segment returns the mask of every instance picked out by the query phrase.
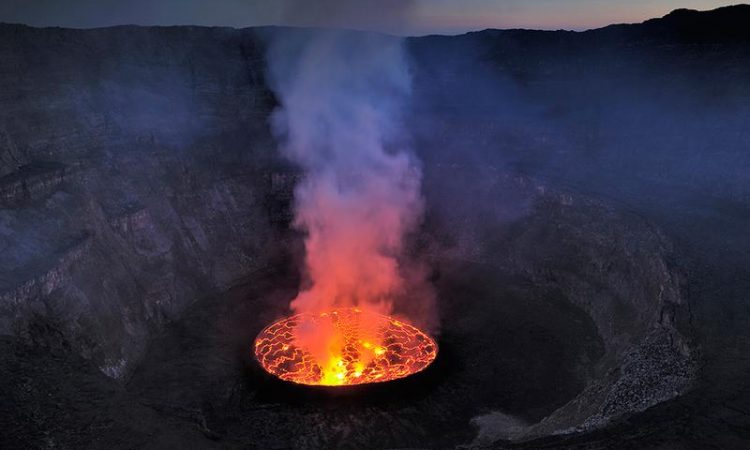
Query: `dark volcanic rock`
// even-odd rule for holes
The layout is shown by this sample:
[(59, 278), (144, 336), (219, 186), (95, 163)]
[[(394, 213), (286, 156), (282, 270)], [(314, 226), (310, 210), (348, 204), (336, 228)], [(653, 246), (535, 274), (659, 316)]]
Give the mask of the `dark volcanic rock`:
[[(0, 79), (5, 87), (1, 101), (0, 181), (0, 332), (35, 342), (61, 339), (113, 377), (123, 377), (141, 355), (151, 334), (203, 294), (225, 289), (274, 258), (279, 248), (266, 210), (273, 169), (266, 161), (274, 159), (265, 121), (273, 102), (262, 81), (262, 56), (255, 34), (218, 29), (152, 29), (124, 27), (107, 30), (79, 31), (6, 25), (0, 26), (0, 58), (4, 61)], [(39, 336), (40, 330), (50, 330), (51, 336)]]
[(17, 207), (43, 198), (56, 191), (70, 173), (70, 169), (64, 165), (52, 162), (43, 162), (22, 166), (15, 172), (10, 173), (0, 178), (0, 204), (6, 207)]

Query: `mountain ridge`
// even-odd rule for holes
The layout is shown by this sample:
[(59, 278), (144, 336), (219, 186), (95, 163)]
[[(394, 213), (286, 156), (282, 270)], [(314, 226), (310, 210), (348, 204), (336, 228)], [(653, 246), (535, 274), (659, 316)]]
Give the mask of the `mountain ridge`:
[[(645, 29), (649, 31), (663, 31), (671, 30), (681, 32), (698, 32), (701, 27), (704, 35), (727, 35), (750, 38), (750, 29), (747, 25), (750, 21), (750, 3), (724, 6), (704, 11), (685, 8), (678, 8), (661, 17), (651, 18), (639, 23), (616, 23), (580, 31), (563, 29), (551, 30), (528, 28), (489, 28), (451, 35), (437, 34), (403, 36), (407, 38), (442, 37), (450, 37), (468, 35), (480, 33), (536, 33), (582, 35), (615, 30), (622, 30)], [(83, 28), (75, 28), (55, 26), (38, 27), (20, 23), (6, 22), (0, 21), (0, 28), (22, 28), (42, 30), (46, 29), (86, 31), (130, 28), (143, 29), (204, 29), (230, 31), (245, 31), (269, 29), (299, 28), (303, 27), (275, 26), (271, 25), (242, 27), (193, 25), (147, 25), (125, 24), (101, 27)]]

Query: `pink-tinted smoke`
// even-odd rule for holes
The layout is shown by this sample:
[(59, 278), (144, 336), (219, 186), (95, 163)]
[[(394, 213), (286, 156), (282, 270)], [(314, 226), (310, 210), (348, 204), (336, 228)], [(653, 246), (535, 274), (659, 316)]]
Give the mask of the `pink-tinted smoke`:
[[(403, 42), (399, 39), (375, 34), (330, 31), (295, 31), (275, 40), (269, 54), (271, 80), (282, 105), (273, 118), (275, 130), (281, 141), (284, 154), (304, 170), (304, 177), (295, 190), (295, 226), (306, 232), (306, 271), (310, 282), (291, 303), (294, 311), (316, 313), (339, 307), (357, 307), (391, 314), (396, 299), (403, 297), (410, 284), (425, 282), (411, 275), (420, 271), (405, 268), (403, 255), (406, 236), (418, 226), (422, 217), (421, 173), (418, 161), (408, 145), (408, 137), (402, 125), (405, 105), (409, 98), (411, 83)], [(411, 318), (418, 322), (424, 322), (423, 318)]]

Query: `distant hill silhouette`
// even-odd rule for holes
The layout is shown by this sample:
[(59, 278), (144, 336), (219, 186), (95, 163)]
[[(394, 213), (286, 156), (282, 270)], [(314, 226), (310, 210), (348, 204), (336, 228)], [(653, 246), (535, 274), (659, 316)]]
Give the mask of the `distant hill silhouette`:
[(731, 6), (723, 7), (708, 11), (698, 11), (687, 9), (678, 9), (659, 19), (651, 19), (641, 25), (650, 30), (668, 30), (688, 33), (697, 36), (750, 37), (750, 5), (742, 4)]
[(728, 6), (706, 11), (699, 11), (687, 9), (678, 9), (673, 11), (661, 18), (650, 19), (640, 24), (613, 25), (599, 29), (589, 31), (588, 34), (595, 34), (610, 33), (614, 31), (623, 32), (631, 36), (645, 35), (667, 37), (688, 41), (717, 40), (745, 40), (750, 39), (750, 5), (743, 4), (739, 5)]

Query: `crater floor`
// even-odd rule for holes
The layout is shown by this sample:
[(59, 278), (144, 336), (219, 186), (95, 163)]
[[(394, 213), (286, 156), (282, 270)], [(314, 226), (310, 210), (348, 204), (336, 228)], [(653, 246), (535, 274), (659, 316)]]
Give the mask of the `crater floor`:
[(263, 372), (252, 357), (252, 339), (294, 293), (294, 280), (282, 275), (263, 274), (249, 284), (194, 305), (185, 317), (153, 342), (149, 353), (127, 386), (127, 390), (160, 411), (178, 415), (183, 411), (199, 411), (207, 434), (237, 444), (271, 448), (444, 446), (470, 442), (476, 433), (471, 418), (493, 410), (502, 410), (522, 421), (535, 422), (574, 397), (581, 390), (592, 365), (605, 351), (591, 319), (554, 293), (541, 291), (526, 280), (506, 276), (479, 264), (457, 263), (441, 272), (438, 283), (444, 319), (438, 361), (426, 371), (406, 379), (380, 385), (339, 388), (298, 387), (274, 379)]

